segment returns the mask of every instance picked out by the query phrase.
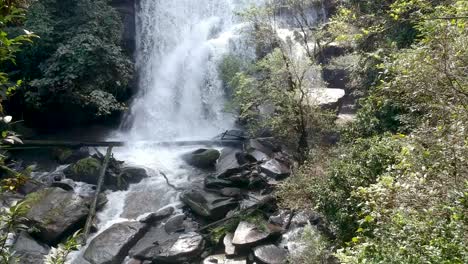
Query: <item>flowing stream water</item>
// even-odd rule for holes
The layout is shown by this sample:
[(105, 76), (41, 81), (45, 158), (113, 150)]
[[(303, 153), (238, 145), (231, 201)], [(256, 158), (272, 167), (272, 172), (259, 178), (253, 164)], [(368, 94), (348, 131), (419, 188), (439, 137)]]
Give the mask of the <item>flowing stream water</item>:
[[(98, 215), (98, 230), (101, 232), (114, 223), (137, 218), (145, 213), (154, 212), (163, 207), (179, 205), (179, 192), (168, 186), (161, 172), (165, 174), (171, 183), (180, 188), (188, 187), (193, 182), (199, 180), (196, 171), (188, 167), (179, 156), (198, 147), (163, 148), (150, 142), (195, 139), (208, 139), (234, 126), (234, 117), (225, 112), (225, 96), (218, 70), (220, 61), (229, 50), (242, 50), (241, 29), (245, 25), (237, 20), (236, 12), (258, 1), (250, 0), (141, 0), (138, 7), (137, 24), (137, 56), (136, 60), (139, 77), (139, 92), (132, 104), (130, 112), (123, 122), (124, 129), (115, 133), (111, 138), (128, 142), (128, 146), (114, 149), (114, 155), (119, 160), (124, 160), (127, 164), (145, 167), (151, 176), (138, 184), (132, 185), (128, 191), (107, 193), (108, 204)], [(86, 263), (79, 255), (73, 257), (72, 263)]]

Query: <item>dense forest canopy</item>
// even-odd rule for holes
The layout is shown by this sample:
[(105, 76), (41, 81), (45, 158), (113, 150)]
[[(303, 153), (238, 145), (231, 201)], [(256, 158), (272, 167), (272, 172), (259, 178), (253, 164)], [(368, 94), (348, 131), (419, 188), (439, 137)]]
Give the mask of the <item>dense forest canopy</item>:
[[(236, 53), (228, 54), (220, 61), (219, 72), (230, 101), (225, 108), (238, 116), (238, 124), (253, 137), (275, 137), (290, 152), (296, 161), (292, 176), (279, 185), (275, 192), (280, 208), (295, 211), (312, 210), (325, 219), (328, 232), (304, 237), (308, 247), (302, 255), (288, 261), (295, 263), (468, 263), (468, 39), (468, 0), (345, 0), (337, 1), (301, 0), (270, 0), (265, 5), (249, 8), (238, 14), (238, 18), (253, 25), (242, 33), (256, 56), (246, 57)], [(11, 122), (21, 119), (38, 129), (50, 122), (59, 126), (105, 122), (126, 111), (135, 77), (132, 55), (122, 48), (122, 18), (108, 0), (56, 0), (16, 1), (0, 0), (0, 119), (2, 130), (2, 146), (22, 143), (22, 137), (12, 130)], [(8, 152), (0, 157), (1, 187), (4, 192), (14, 192), (28, 181), (31, 168), (18, 169), (12, 165)], [(5, 244), (9, 232), (27, 229), (22, 223), (22, 208), (18, 205), (0, 217), (0, 256), (7, 264), (13, 256)], [(352, 103), (352, 121), (342, 124), (336, 121), (344, 108), (343, 104), (322, 104), (310, 94), (320, 88), (342, 88)], [(286, 38), (279, 33), (284, 13), (294, 21)], [(318, 7), (327, 11), (327, 17), (319, 12), (313, 23), (306, 16)], [(78, 245), (73, 239), (64, 246), (66, 254)], [(49, 263), (63, 263), (65, 258), (49, 257)]]
[(129, 54), (122, 49), (122, 20), (117, 11), (109, 5), (109, 1), (89, 1), (74, 0), (70, 1), (31, 1), (28, 6), (22, 22), (17, 28), (10, 26), (7, 30), (11, 36), (21, 33), (24, 28), (38, 36), (33, 43), (23, 46), (16, 56), (16, 63), (5, 69), (12, 73), (10, 78), (22, 81), (22, 85), (17, 90), (11, 107), (19, 116), (24, 114), (31, 119), (39, 118), (41, 121), (53, 118), (63, 122), (69, 122), (72, 114), (76, 124), (126, 110), (125, 102), (131, 94), (129, 89), (133, 76), (133, 63)]

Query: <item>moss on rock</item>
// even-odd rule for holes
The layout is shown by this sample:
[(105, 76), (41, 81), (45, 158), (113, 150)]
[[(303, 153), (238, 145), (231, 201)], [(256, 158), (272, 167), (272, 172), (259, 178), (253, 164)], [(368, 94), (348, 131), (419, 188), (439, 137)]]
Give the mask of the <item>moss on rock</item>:
[(97, 184), (99, 173), (101, 168), (101, 164), (99, 160), (94, 158), (90, 157), (82, 159), (75, 163), (69, 166), (64, 172), (66, 177), (76, 181), (80, 181), (85, 182), (91, 184)]

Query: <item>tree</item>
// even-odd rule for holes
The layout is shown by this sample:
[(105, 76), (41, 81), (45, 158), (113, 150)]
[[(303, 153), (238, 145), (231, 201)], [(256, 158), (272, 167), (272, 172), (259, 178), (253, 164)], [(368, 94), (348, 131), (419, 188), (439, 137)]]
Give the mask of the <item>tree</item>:
[[(330, 124), (332, 119), (329, 113), (320, 109), (312, 96), (312, 90), (326, 87), (321, 79), (319, 67), (315, 63), (315, 56), (309, 57), (308, 51), (302, 44), (309, 39), (298, 40), (297, 34), (292, 33), (289, 37), (281, 38), (278, 34), (279, 9), (284, 8), (283, 4), (294, 4), (290, 2), (283, 3), (275, 1), (261, 8), (251, 8), (242, 14), (244, 18), (250, 21), (253, 27), (249, 33), (251, 40), (257, 51), (258, 61), (252, 66), (244, 66), (243, 70), (227, 81), (234, 91), (233, 101), (240, 111), (240, 118), (252, 128), (257, 134), (262, 131), (270, 131), (290, 144), (296, 151), (298, 160), (302, 162), (307, 158), (311, 142), (319, 139), (320, 132), (325, 128), (325, 124)], [(309, 47), (310, 43), (305, 46)]]
[(23, 91), (24, 99), (28, 108), (47, 114), (62, 113), (62, 118), (72, 115), (76, 118), (77, 111), (86, 120), (91, 120), (125, 110), (124, 101), (128, 98), (130, 81), (133, 77), (133, 64), (128, 56), (121, 48), (122, 25), (120, 16), (107, 0), (68, 0), (64, 1), (48, 0), (40, 0), (34, 2), (28, 10), (26, 24), (42, 38), (33, 45), (29, 45), (20, 55), (17, 68), (21, 69), (19, 76), (27, 81), (27, 89)]

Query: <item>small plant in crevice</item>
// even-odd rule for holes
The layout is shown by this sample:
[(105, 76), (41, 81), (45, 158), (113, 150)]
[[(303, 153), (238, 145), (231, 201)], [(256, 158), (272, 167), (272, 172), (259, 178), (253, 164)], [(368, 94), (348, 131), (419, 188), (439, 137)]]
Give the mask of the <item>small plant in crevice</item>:
[(46, 257), (45, 255), (44, 262), (46, 264), (65, 264), (68, 257), (71, 252), (79, 249), (80, 247), (81, 230), (78, 230), (64, 242), (58, 245), (57, 247), (53, 247), (50, 252)]

